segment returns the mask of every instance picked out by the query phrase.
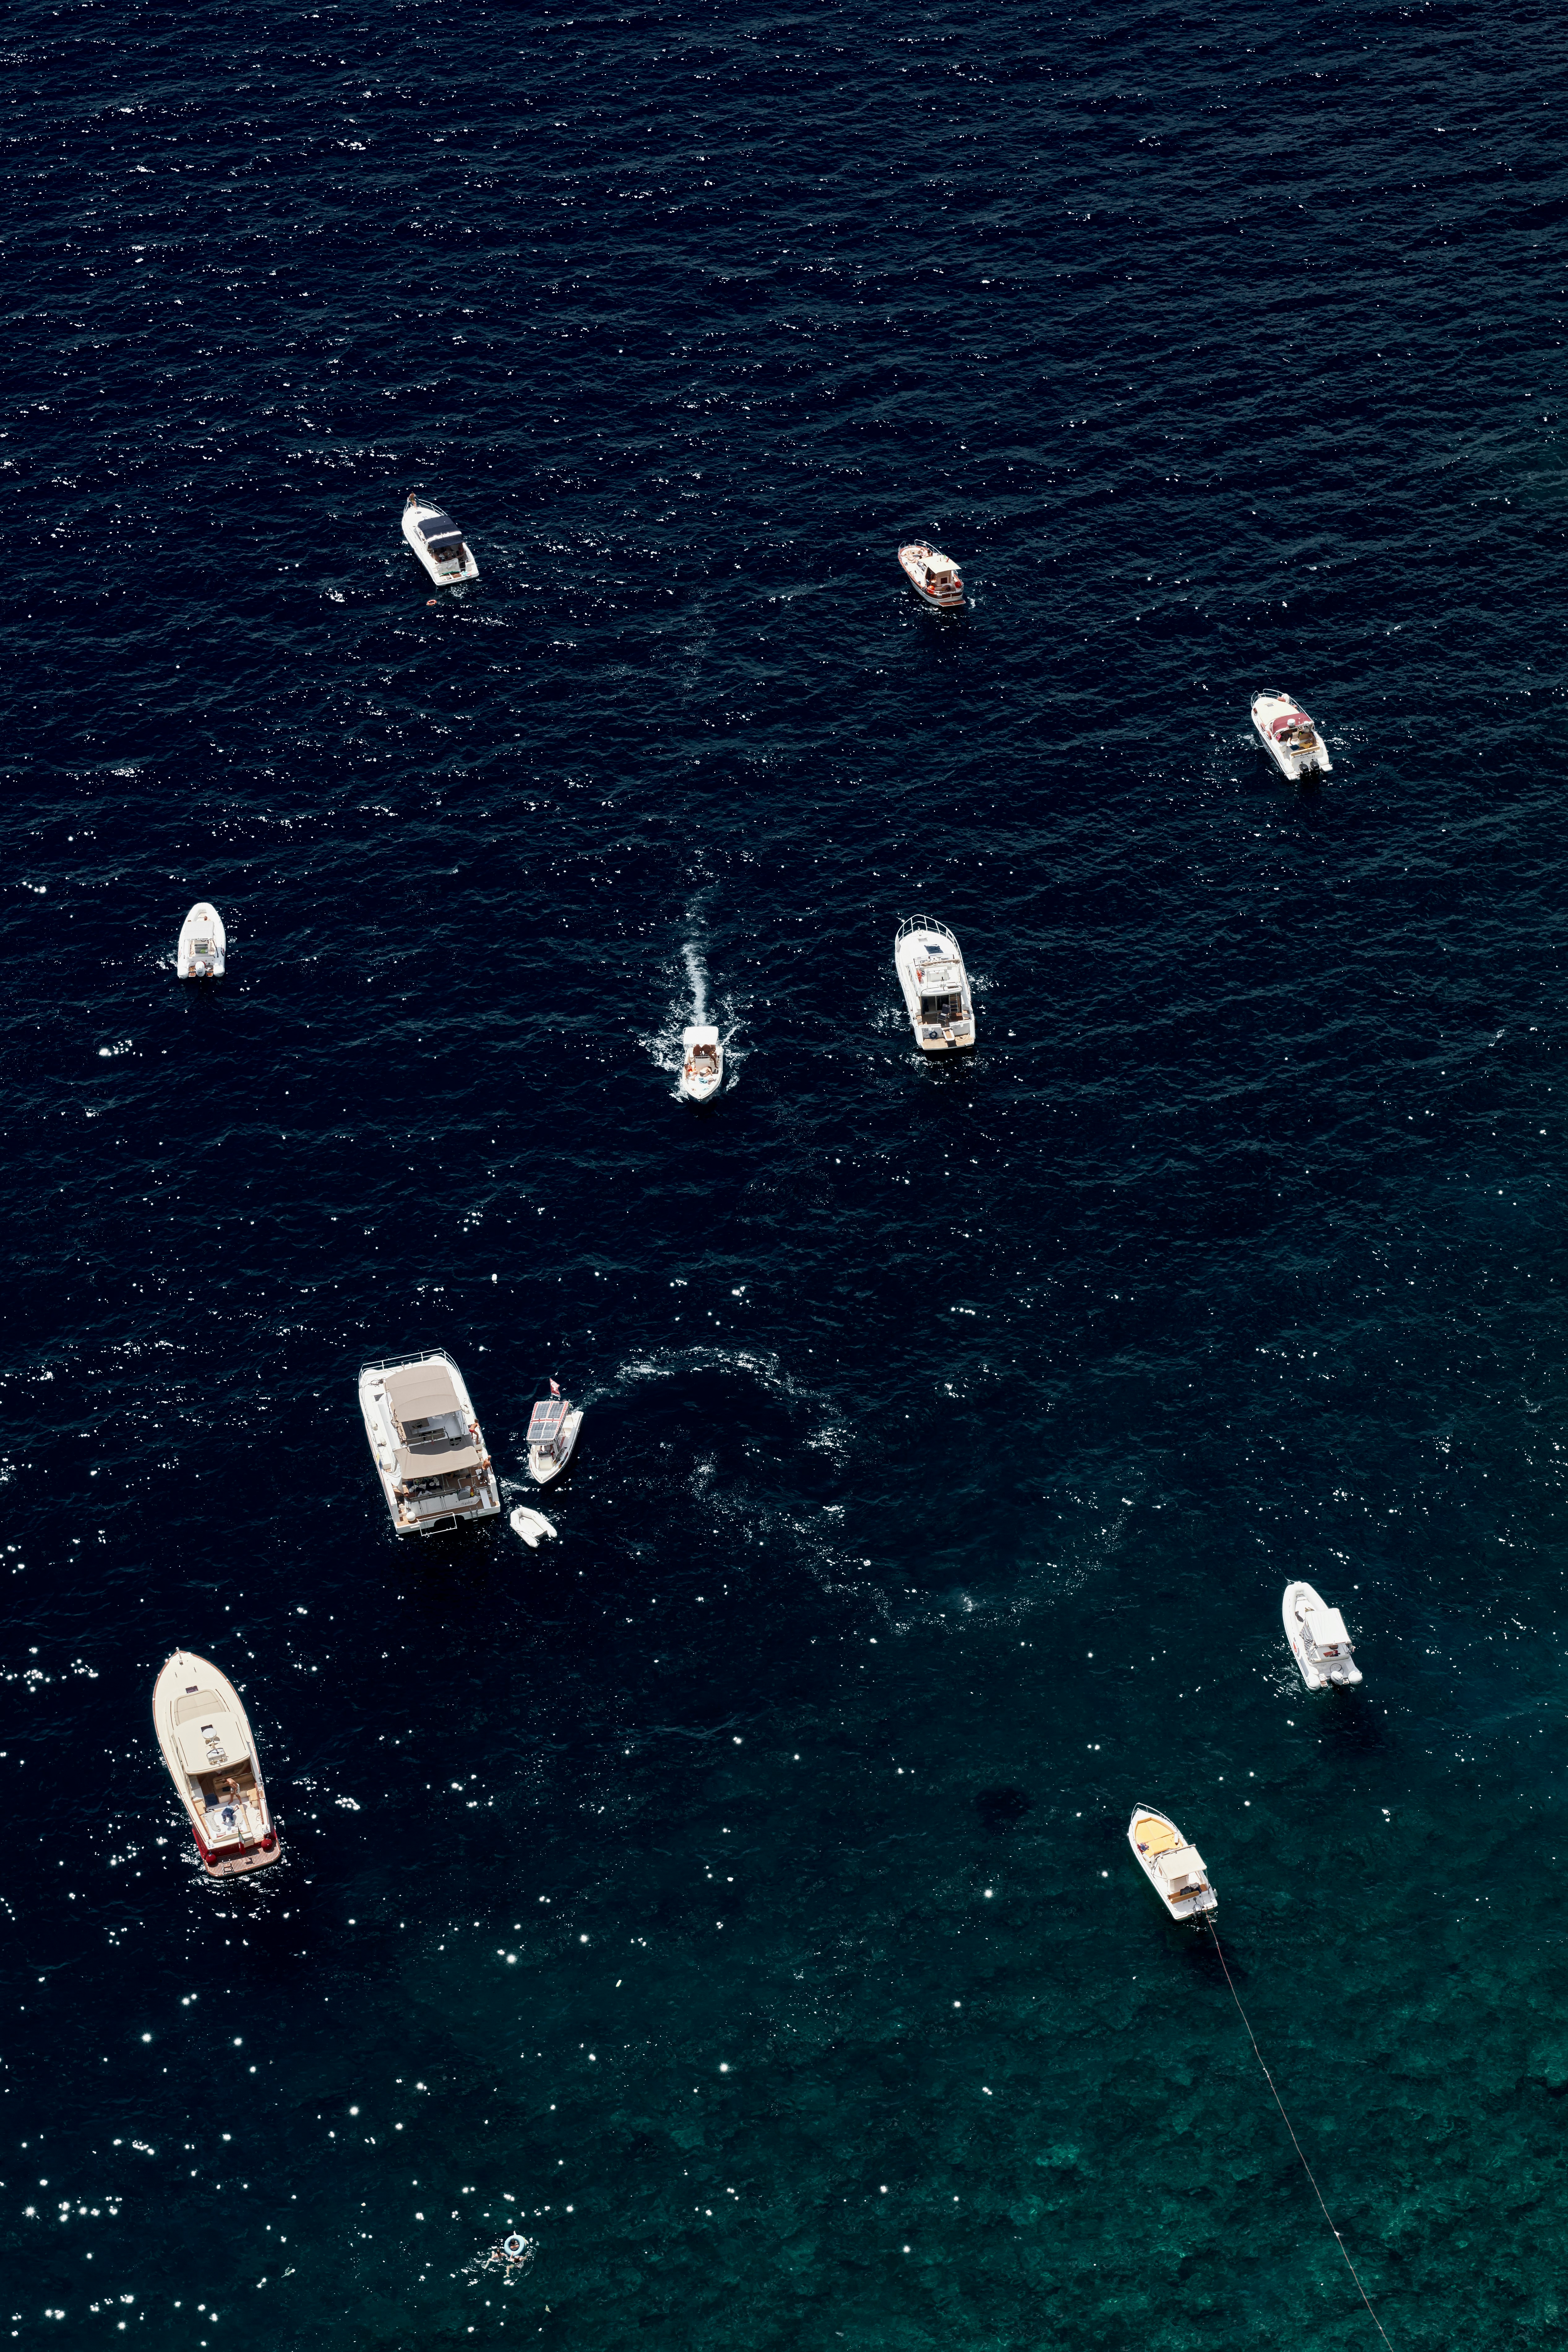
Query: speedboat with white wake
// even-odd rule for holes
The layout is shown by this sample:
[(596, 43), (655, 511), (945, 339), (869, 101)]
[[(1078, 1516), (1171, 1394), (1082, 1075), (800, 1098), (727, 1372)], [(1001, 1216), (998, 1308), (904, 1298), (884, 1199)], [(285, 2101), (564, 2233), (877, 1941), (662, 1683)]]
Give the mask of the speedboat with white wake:
[(976, 1033), (972, 994), (958, 943), (950, 930), (921, 917), (901, 922), (895, 937), (895, 967), (917, 1042), (926, 1053), (973, 1047)]
[(923, 603), (936, 609), (953, 610), (964, 607), (963, 583), (954, 564), (938, 551), (922, 541), (900, 546), (897, 558), (910, 583)]
[(511, 1511), (509, 1522), (513, 1531), (531, 1549), (537, 1549), (542, 1538), (555, 1538), (558, 1531), (554, 1525), (544, 1514), (521, 1505)]
[(479, 567), (458, 525), (439, 506), (410, 491), (403, 514), (403, 534), (437, 585), (447, 585), (478, 578)]
[(1300, 1580), (1286, 1588), (1282, 1607), (1284, 1629), (1308, 1689), (1360, 1685), (1363, 1678), (1353, 1659), (1353, 1647), (1342, 1612), (1326, 1605), (1310, 1584)]
[(1331, 772), (1332, 764), (1321, 738), (1310, 719), (1292, 698), (1274, 691), (1257, 694), (1251, 705), (1252, 724), (1268, 751), (1286, 779), (1294, 782)]
[(427, 1534), (500, 1513), (501, 1498), (465, 1381), (454, 1360), (441, 1349), (427, 1353), (367, 1363), (359, 1374), (359, 1400), (368, 1439), (396, 1533)]
[(194, 906), (186, 915), (179, 937), (176, 956), (177, 971), (186, 979), (221, 978), (226, 971), (226, 934), (222, 919), (212, 904), (203, 901)]
[(526, 1440), (530, 1473), (538, 1484), (548, 1484), (561, 1474), (572, 1455), (583, 1418), (583, 1409), (574, 1407), (563, 1396), (558, 1384), (552, 1378), (548, 1394), (533, 1402)]
[(1217, 1902), (1202, 1857), (1195, 1847), (1186, 1843), (1173, 1822), (1156, 1809), (1141, 1805), (1133, 1810), (1128, 1831), (1129, 1843), (1145, 1874), (1173, 1919), (1185, 1919), (1217, 1910)]
[(682, 1066), (679, 1092), (689, 1100), (700, 1103), (709, 1101), (718, 1093), (722, 1084), (724, 1061), (719, 1030), (716, 1026), (698, 1024), (686, 1027), (682, 1034)]
[(251, 1727), (235, 1687), (215, 1664), (193, 1654), (177, 1651), (168, 1659), (156, 1679), (153, 1700), (154, 1724), (163, 1757), (190, 1822), (203, 1868), (215, 1879), (257, 1870), (279, 1859), (279, 1841), (267, 1800)]

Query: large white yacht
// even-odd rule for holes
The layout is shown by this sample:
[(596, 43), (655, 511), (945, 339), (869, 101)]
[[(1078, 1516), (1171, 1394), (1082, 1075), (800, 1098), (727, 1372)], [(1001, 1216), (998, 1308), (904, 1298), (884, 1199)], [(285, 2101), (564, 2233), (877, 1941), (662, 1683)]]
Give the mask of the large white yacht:
[(361, 1369), (358, 1393), (366, 1432), (396, 1533), (428, 1534), (499, 1513), (501, 1497), (465, 1382), (454, 1360), (442, 1350), (373, 1362)]
[(479, 567), (458, 525), (440, 507), (415, 492), (409, 492), (401, 523), (405, 537), (437, 585), (446, 585), (478, 578)]
[(1141, 1805), (1133, 1810), (1128, 1831), (1129, 1843), (1145, 1874), (1173, 1919), (1185, 1919), (1217, 1910), (1217, 1898), (1209, 1881), (1205, 1864), (1196, 1848), (1185, 1842), (1173, 1822), (1154, 1808)]
[(1293, 698), (1274, 691), (1257, 694), (1251, 705), (1252, 723), (1266, 749), (1287, 779), (1293, 782), (1331, 772), (1332, 764), (1326, 748), (1312, 721)]
[(1343, 1618), (1339, 1609), (1328, 1607), (1309, 1582), (1298, 1581), (1286, 1588), (1282, 1606), (1284, 1629), (1307, 1687), (1312, 1691), (1331, 1685), (1348, 1686), (1360, 1684), (1364, 1679), (1353, 1658), (1353, 1647)]
[(897, 558), (910, 583), (923, 603), (934, 608), (947, 610), (962, 608), (964, 604), (963, 583), (953, 562), (928, 543), (916, 541), (900, 546)]
[(928, 1053), (973, 1047), (976, 1033), (972, 994), (959, 946), (950, 930), (921, 917), (901, 922), (895, 937), (895, 966), (917, 1043)]
[(190, 979), (222, 978), (226, 965), (226, 938), (223, 920), (210, 902), (199, 902), (188, 911), (181, 929), (175, 958), (179, 975)]
[(188, 1818), (204, 1870), (216, 1878), (253, 1871), (279, 1859), (279, 1846), (265, 1793), (254, 1739), (245, 1710), (231, 1683), (213, 1664), (193, 1654), (176, 1651), (158, 1675), (153, 1700), (153, 1721), (163, 1757)]

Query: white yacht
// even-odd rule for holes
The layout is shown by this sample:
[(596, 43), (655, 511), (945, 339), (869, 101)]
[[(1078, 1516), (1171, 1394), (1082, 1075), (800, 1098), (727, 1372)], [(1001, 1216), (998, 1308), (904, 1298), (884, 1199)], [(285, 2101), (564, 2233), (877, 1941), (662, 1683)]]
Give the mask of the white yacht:
[(479, 567), (458, 525), (441, 508), (414, 491), (409, 493), (401, 520), (404, 535), (436, 584), (446, 585), (478, 578)]
[(1205, 1864), (1196, 1848), (1186, 1843), (1172, 1821), (1155, 1809), (1142, 1805), (1133, 1810), (1128, 1831), (1129, 1844), (1172, 1918), (1185, 1919), (1217, 1910), (1217, 1898), (1210, 1884)]
[(1314, 1690), (1331, 1685), (1348, 1686), (1360, 1684), (1364, 1679), (1353, 1658), (1353, 1646), (1340, 1610), (1328, 1607), (1310, 1583), (1300, 1581), (1286, 1587), (1282, 1607), (1284, 1629), (1308, 1689)]
[(279, 1841), (268, 1804), (254, 1739), (245, 1710), (231, 1683), (214, 1664), (194, 1654), (178, 1651), (168, 1659), (156, 1679), (153, 1700), (153, 1719), (163, 1758), (187, 1815), (204, 1869), (214, 1878), (241, 1874), (266, 1866), (279, 1858)]
[(226, 935), (221, 917), (209, 902), (197, 902), (186, 915), (179, 937), (176, 958), (179, 975), (190, 979), (222, 978), (226, 966)]
[(396, 1533), (427, 1534), (498, 1514), (501, 1507), (497, 1483), (464, 1380), (454, 1360), (442, 1350), (368, 1363), (359, 1375), (359, 1398), (367, 1435)]
[(715, 1097), (722, 1085), (724, 1063), (723, 1050), (718, 1027), (700, 1024), (685, 1027), (682, 1035), (682, 1066), (679, 1092), (692, 1102), (705, 1102)]
[(1287, 780), (1294, 782), (1331, 772), (1332, 764), (1321, 738), (1307, 713), (1290, 698), (1273, 691), (1258, 694), (1251, 704), (1252, 723), (1266, 749)]
[(530, 1473), (541, 1486), (554, 1480), (565, 1467), (574, 1450), (584, 1413), (561, 1394), (558, 1384), (552, 1379), (548, 1395), (534, 1402), (526, 1438)]
[(952, 561), (926, 543), (916, 541), (900, 546), (897, 557), (909, 581), (924, 604), (942, 610), (962, 609), (965, 602), (962, 579)]
[(895, 966), (917, 1042), (927, 1053), (973, 1047), (975, 1042), (975, 1024), (972, 994), (959, 948), (950, 930), (921, 917), (901, 922), (895, 937)]

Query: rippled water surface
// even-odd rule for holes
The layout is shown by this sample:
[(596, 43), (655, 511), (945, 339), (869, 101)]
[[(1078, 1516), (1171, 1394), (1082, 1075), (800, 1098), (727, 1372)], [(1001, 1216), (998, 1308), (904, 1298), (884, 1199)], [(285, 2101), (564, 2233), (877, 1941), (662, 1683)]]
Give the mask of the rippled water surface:
[[(1564, 1926), (1564, 1145), (1561, 17), (1541, 5), (921, 7), (137, 6), (22, 0), (5, 33), (7, 583), (5, 1461), (0, 2291), (5, 2340), (384, 2352), (505, 2342), (698, 2352), (1201, 2352), (1377, 2344), (1255, 2063), (1210, 1943), (1164, 1921), (1123, 1839), (1133, 1802), (1163, 1804), (1204, 1848), (1234, 1981), (1394, 2352), (1563, 2339)], [(588, 1412), (538, 1553), (498, 1522), (424, 1543), (393, 1537), (353, 1401), (361, 1361), (431, 1344), (458, 1358), (513, 1502), (531, 1395), (553, 1372)], [(151, 1683), (176, 1644), (216, 1660), (246, 1695), (283, 1836), (282, 1864), (238, 1885), (202, 1878), (150, 1727)], [(894, 926), (919, 910), (952, 925), (973, 976), (981, 1044), (963, 1065), (920, 1058), (892, 982)], [(1305, 1576), (1346, 1610), (1367, 1677), (1360, 1694), (1309, 1699), (1280, 1638), (1281, 1588)], [(1321, 789), (1286, 788), (1253, 745), (1250, 696), (1303, 696), (1333, 754)], [(397, 530), (411, 486), (449, 504), (479, 553), (477, 585), (437, 598)], [(680, 1026), (704, 1011), (728, 1041), (726, 1090), (700, 1115), (673, 1097)], [(913, 535), (959, 558), (970, 609), (917, 609), (893, 555)], [(180, 916), (210, 896), (230, 927), (221, 986), (174, 977)], [(538, 2245), (510, 2280), (474, 2264), (509, 2223)]]

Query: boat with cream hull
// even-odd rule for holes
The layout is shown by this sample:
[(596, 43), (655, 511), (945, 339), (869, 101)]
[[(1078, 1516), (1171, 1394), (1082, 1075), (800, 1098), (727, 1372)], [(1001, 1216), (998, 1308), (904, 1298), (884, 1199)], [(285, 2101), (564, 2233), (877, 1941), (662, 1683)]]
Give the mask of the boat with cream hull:
[(403, 534), (432, 580), (439, 586), (461, 583), (479, 577), (479, 566), (459, 528), (439, 505), (410, 491), (402, 515)]
[(917, 1044), (928, 1053), (973, 1048), (976, 1032), (972, 992), (957, 941), (946, 927), (917, 917), (900, 923), (895, 937), (895, 967)]
[(495, 1475), (465, 1382), (454, 1360), (441, 1349), (365, 1364), (359, 1376), (359, 1398), (367, 1437), (396, 1533), (429, 1534), (498, 1514), (502, 1507)]
[(1286, 1588), (1281, 1609), (1286, 1635), (1308, 1689), (1358, 1685), (1364, 1678), (1354, 1663), (1353, 1647), (1341, 1611), (1327, 1606), (1310, 1584), (1300, 1580)]
[(559, 1476), (572, 1456), (583, 1419), (583, 1411), (561, 1395), (555, 1383), (552, 1381), (549, 1394), (533, 1402), (526, 1440), (530, 1475), (542, 1486)]
[(1254, 698), (1251, 707), (1252, 723), (1267, 751), (1288, 781), (1298, 782), (1331, 772), (1332, 764), (1326, 748), (1311, 719), (1293, 698), (1275, 692), (1263, 692)]
[(176, 966), (180, 976), (188, 979), (223, 978), (226, 967), (226, 940), (225, 926), (216, 908), (209, 902), (198, 902), (188, 912), (182, 926), (176, 951)]
[(937, 610), (955, 610), (964, 608), (963, 583), (952, 561), (925, 542), (915, 541), (900, 546), (897, 558), (908, 580), (923, 603)]
[(1142, 1870), (1173, 1919), (1183, 1920), (1215, 1912), (1218, 1905), (1201, 1854), (1185, 1841), (1171, 1819), (1148, 1805), (1133, 1809), (1128, 1831), (1129, 1843)]
[(279, 1849), (247, 1716), (233, 1685), (216, 1665), (194, 1654), (177, 1651), (167, 1660), (155, 1683), (153, 1703), (154, 1724), (164, 1760), (184, 1809), (205, 1872), (216, 1878), (249, 1873), (278, 1860)]

